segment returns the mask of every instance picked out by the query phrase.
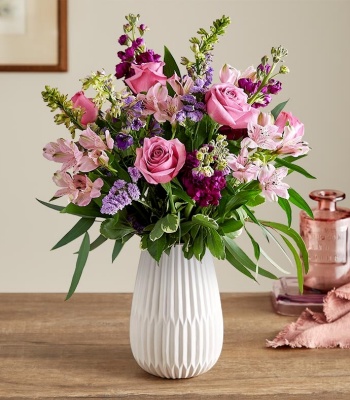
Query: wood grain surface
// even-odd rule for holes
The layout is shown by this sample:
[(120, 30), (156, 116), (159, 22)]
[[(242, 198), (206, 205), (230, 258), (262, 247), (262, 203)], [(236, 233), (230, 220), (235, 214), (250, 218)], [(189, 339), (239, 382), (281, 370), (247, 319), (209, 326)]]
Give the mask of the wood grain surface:
[(128, 337), (131, 294), (75, 294), (70, 301), (64, 302), (64, 294), (0, 294), (0, 399), (83, 399), (87, 398), (100, 399), (188, 399), (273, 400), (332, 399), (337, 400), (350, 399), (350, 351), (341, 349), (271, 349), (265, 347), (265, 340), (273, 338), (284, 326), (296, 318), (276, 315), (272, 310), (269, 294), (222, 294), (225, 328), (224, 347), (218, 363), (206, 374), (187, 380), (167, 380), (152, 376), (140, 369), (132, 357)]

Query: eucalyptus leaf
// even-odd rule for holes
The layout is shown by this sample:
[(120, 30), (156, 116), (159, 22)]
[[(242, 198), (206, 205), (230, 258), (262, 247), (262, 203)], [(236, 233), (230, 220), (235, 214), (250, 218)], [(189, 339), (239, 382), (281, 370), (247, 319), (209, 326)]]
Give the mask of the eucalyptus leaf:
[(88, 231), (88, 230), (93, 224), (95, 220), (93, 219), (85, 218), (81, 218), (66, 235), (53, 246), (52, 250), (59, 248), (71, 242)]
[(116, 259), (124, 245), (124, 242), (123, 244), (122, 239), (118, 239), (120, 240), (116, 240), (113, 248), (112, 255), (112, 263), (113, 263), (115, 259)]
[(289, 100), (289, 99), (277, 105), (271, 112), (271, 113), (273, 116), (275, 120), (276, 120), (280, 113), (288, 102)]
[(89, 234), (86, 232), (85, 234), (79, 250), (75, 269), (72, 279), (71, 283), (66, 299), (67, 300), (73, 295), (77, 287), (79, 282), (89, 254), (90, 246)]

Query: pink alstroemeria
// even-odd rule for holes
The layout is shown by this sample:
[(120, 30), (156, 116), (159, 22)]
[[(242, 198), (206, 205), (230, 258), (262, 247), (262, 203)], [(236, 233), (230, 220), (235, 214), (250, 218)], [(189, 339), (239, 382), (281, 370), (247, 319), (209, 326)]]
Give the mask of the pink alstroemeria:
[(174, 97), (168, 96), (166, 100), (166, 101), (158, 103), (158, 111), (154, 114), (154, 118), (159, 122), (163, 122), (168, 121), (172, 124), (176, 122), (176, 114), (183, 108), (183, 104), (180, 99), (179, 97)]
[(236, 156), (232, 154), (228, 157), (227, 162), (228, 160), (228, 165), (233, 171), (232, 175), (238, 180), (243, 183), (244, 182), (249, 182), (253, 180), (256, 180), (260, 170), (260, 161), (250, 162), (249, 157), (248, 149), (245, 147), (241, 149), (240, 154)]
[(262, 167), (258, 176), (258, 179), (260, 183), (260, 187), (265, 198), (271, 201), (277, 201), (279, 196), (280, 197), (287, 199), (289, 198), (288, 190), (290, 186), (281, 180), (288, 174), (288, 168), (282, 167), (276, 169), (271, 163)]
[(146, 95), (142, 94), (138, 94), (137, 99), (142, 101), (144, 106), (143, 114), (148, 115), (153, 114), (159, 110), (158, 103), (165, 102), (168, 96), (168, 91), (166, 87), (160, 83), (157, 83), (148, 90)]
[(51, 142), (46, 145), (43, 149), (43, 155), (46, 159), (60, 163), (62, 163), (61, 171), (65, 172), (66, 171), (71, 168), (75, 168), (77, 164), (82, 160), (83, 154), (74, 142), (60, 138), (56, 142)]
[(100, 197), (101, 193), (100, 191), (103, 185), (103, 181), (100, 177), (93, 182), (85, 175), (77, 174), (72, 176), (66, 172), (58, 171), (53, 175), (53, 180), (57, 186), (62, 187), (53, 195), (56, 197), (60, 197), (64, 195), (67, 195), (72, 203), (81, 206), (85, 206), (90, 203), (92, 198), (96, 198)]
[(182, 96), (190, 93), (192, 88), (194, 85), (193, 79), (189, 76), (185, 76), (181, 81), (181, 79), (176, 73), (166, 81), (171, 85), (171, 86), (177, 95)]
[(108, 164), (109, 160), (109, 158), (105, 152), (106, 151), (98, 150), (92, 150), (82, 157), (80, 162), (77, 165), (76, 170), (78, 170), (82, 172), (89, 172), (101, 166), (104, 166)]
[(310, 149), (307, 142), (302, 141), (303, 134), (300, 134), (301, 131), (296, 129), (295, 127), (285, 126), (281, 141), (277, 148), (277, 154), (289, 154), (295, 157), (308, 153)]
[(252, 66), (248, 67), (245, 71), (241, 72), (235, 68), (228, 64), (225, 64), (221, 69), (219, 73), (219, 77), (221, 82), (224, 83), (229, 83), (233, 84), (237, 86), (238, 84), (238, 80), (243, 78), (250, 79), (254, 82), (256, 79), (256, 69)]
[(241, 143), (241, 147), (246, 147), (254, 149), (258, 148), (270, 150), (275, 150), (278, 144), (276, 140), (280, 140), (281, 136), (278, 132), (278, 127), (274, 125), (269, 125), (263, 126), (249, 122), (247, 127), (248, 131), (248, 137), (243, 139)]
[(81, 136), (80, 134), (79, 142), (85, 149), (90, 150), (99, 150), (104, 151), (110, 149), (112, 149), (114, 144), (112, 139), (111, 139), (109, 131), (105, 132), (106, 136), (106, 140), (107, 144), (103, 141), (101, 137), (98, 135), (88, 126), (86, 130), (82, 131)]

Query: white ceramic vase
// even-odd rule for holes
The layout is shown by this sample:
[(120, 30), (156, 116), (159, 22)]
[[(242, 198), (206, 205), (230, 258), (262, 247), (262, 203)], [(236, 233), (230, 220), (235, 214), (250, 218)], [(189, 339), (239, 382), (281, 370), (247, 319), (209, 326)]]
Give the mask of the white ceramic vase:
[(139, 263), (132, 303), (130, 323), (130, 342), (133, 355), (140, 367), (151, 374), (165, 378), (190, 378), (208, 371), (217, 361), (221, 352), (223, 341), (223, 319), (219, 292), (215, 268), (211, 254), (208, 249), (201, 263), (195, 258), (188, 260), (183, 257), (182, 246), (178, 245), (172, 248), (169, 255), (163, 254), (158, 265), (147, 251), (142, 252)]

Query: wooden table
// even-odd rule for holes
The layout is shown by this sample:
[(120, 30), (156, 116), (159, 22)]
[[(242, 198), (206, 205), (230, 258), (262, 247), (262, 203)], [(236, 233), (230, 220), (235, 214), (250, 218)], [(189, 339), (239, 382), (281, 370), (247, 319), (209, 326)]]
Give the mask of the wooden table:
[(341, 349), (319, 350), (279, 348), (273, 349), (265, 347), (265, 340), (273, 338), (278, 331), (295, 318), (279, 316), (272, 311), (269, 294), (222, 294), (225, 328), (224, 347), (218, 363), (208, 373), (194, 378), (174, 381), (154, 377), (141, 370), (132, 357), (128, 337), (131, 294), (75, 294), (70, 301), (64, 302), (64, 294), (0, 294), (0, 398), (63, 399), (103, 398), (154, 399), (236, 399), (240, 400), (253, 399), (265, 400), (308, 399), (350, 399), (350, 351)]

